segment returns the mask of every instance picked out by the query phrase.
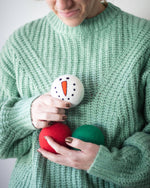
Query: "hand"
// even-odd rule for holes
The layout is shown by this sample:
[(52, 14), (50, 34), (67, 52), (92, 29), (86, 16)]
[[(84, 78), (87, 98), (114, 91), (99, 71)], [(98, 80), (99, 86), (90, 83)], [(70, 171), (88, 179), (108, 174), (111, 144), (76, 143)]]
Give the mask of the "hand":
[(45, 137), (47, 141), (54, 149), (58, 154), (55, 154), (47, 151), (41, 148), (38, 149), (38, 153), (39, 151), (43, 156), (44, 157), (53, 162), (63, 165), (71, 167), (78, 169), (84, 170), (88, 170), (93, 162), (97, 154), (100, 147), (100, 146), (95, 144), (82, 141), (78, 139), (72, 137), (68, 137), (66, 140), (66, 142), (69, 146), (80, 149), (80, 151), (75, 150), (62, 146), (55, 142), (52, 138), (47, 136), (48, 137)]
[(33, 125), (38, 129), (50, 126), (52, 121), (57, 122), (62, 122), (66, 120), (67, 118), (67, 116), (65, 114), (65, 109), (70, 109), (68, 108), (72, 105), (71, 104), (62, 100), (58, 99), (57, 99), (53, 97), (48, 93), (43, 95), (42, 95), (33, 101), (31, 108), (31, 116)]

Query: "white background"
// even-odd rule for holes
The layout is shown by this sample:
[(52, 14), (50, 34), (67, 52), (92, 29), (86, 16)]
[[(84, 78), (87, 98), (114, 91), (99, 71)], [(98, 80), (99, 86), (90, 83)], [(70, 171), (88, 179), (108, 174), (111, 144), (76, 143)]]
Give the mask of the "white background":
[[(9, 36), (14, 30), (15, 30), (19, 27), (32, 20), (45, 16), (49, 11), (49, 9), (45, 1), (31, 0), (0, 0), (0, 50)], [(120, 0), (111, 0), (108, 2), (111, 2), (118, 6), (123, 10), (127, 12), (131, 13), (137, 16), (148, 19), (150, 20), (150, 0)], [(15, 163), (15, 159), (9, 159), (5, 160), (0, 160), (0, 188), (7, 188), (10, 177), (13, 167)]]

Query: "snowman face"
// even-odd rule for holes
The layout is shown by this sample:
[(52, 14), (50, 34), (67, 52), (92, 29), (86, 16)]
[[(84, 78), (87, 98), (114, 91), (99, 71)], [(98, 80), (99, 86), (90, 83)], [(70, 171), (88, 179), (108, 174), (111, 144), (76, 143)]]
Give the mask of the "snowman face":
[(51, 88), (51, 95), (56, 98), (66, 101), (70, 102), (72, 104), (72, 108), (73, 107), (79, 104), (83, 98), (84, 94), (84, 89), (83, 85), (79, 79), (75, 76), (71, 75), (62, 75), (53, 82)]

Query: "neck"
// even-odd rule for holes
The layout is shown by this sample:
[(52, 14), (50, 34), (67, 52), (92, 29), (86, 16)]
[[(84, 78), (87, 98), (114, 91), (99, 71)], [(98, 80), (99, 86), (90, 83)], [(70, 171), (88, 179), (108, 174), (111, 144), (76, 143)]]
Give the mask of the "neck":
[(48, 21), (53, 29), (54, 30), (60, 34), (60, 33), (65, 34), (68, 36), (69, 35), (73, 37), (81, 35), (84, 36), (88, 33), (100, 32), (100, 30), (102, 30), (112, 23), (112, 22), (118, 14), (120, 10), (119, 8), (110, 3), (108, 3), (108, 5), (103, 12), (101, 8), (101, 13), (100, 13), (96, 16), (90, 19), (86, 19), (78, 26), (74, 27), (70, 27), (66, 25), (52, 12), (51, 11), (47, 17)]

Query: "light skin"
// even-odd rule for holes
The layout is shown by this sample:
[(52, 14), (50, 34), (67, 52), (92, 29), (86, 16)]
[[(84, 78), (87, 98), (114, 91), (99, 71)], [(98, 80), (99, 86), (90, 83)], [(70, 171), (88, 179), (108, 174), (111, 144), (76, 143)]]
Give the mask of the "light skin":
[[(50, 137), (46, 137), (47, 142), (50, 144), (57, 153), (57, 154), (52, 153), (45, 150), (41, 148), (38, 149), (38, 152), (42, 154), (42, 156), (53, 162), (63, 165), (83, 170), (88, 170), (91, 165), (93, 162), (99, 150), (100, 146), (92, 143), (84, 142), (79, 139), (74, 138), (72, 137), (66, 138), (66, 144), (69, 146), (80, 149), (80, 151), (70, 149), (66, 147), (62, 146), (57, 143)], [(65, 110), (70, 108), (71, 104), (67, 102), (54, 98), (48, 93), (42, 95), (35, 100), (33, 101), (31, 109), (31, 115), (33, 122), (37, 122), (37, 124), (33, 125), (38, 129), (39, 129), (50, 126), (50, 122), (62, 122), (66, 121), (62, 118), (64, 117), (67, 118), (65, 114)]]
[[(62, 146), (57, 143), (50, 137), (46, 137), (47, 142), (53, 147), (57, 154), (52, 153), (47, 151), (40, 148), (38, 150), (42, 155), (42, 156), (55, 163), (83, 170), (88, 170), (93, 162), (101, 146), (91, 143), (85, 142), (81, 140), (72, 137), (66, 138), (66, 145), (80, 149), (78, 150), (73, 150), (66, 147)], [(46, 0), (49, 7), (58, 17), (63, 23), (71, 27), (75, 27), (81, 24), (85, 20), (96, 16), (101, 13), (106, 8), (101, 4), (99, 0)], [(31, 109), (31, 116), (33, 124), (37, 129), (39, 129), (50, 126), (51, 122), (63, 122), (68, 118), (65, 114), (65, 110), (69, 110), (71, 104), (67, 102), (54, 98), (48, 93), (42, 95), (33, 101)]]
[(50, 126), (51, 122), (64, 122), (67, 118), (67, 116), (65, 114), (65, 110), (70, 108), (71, 106), (71, 104), (67, 102), (57, 99), (53, 97), (48, 93), (42, 95), (33, 101), (31, 108), (31, 114), (33, 125), (38, 129), (44, 128)]
[[(60, 145), (55, 142), (54, 141), (51, 137), (46, 137), (47, 142), (51, 145), (58, 154), (55, 154), (42, 149), (43, 148), (39, 148), (38, 151), (39, 152), (43, 155), (42, 156), (55, 163), (61, 164), (62, 165), (67, 166), (78, 169), (83, 170), (88, 170), (93, 162), (98, 152), (100, 146), (95, 144), (84, 142), (78, 139), (70, 137), (66, 138), (66, 139), (68, 146), (69, 146), (80, 149), (80, 151), (73, 150), (66, 147)], [(69, 144), (67, 140), (71, 140), (72, 138), (72, 142), (70, 143)]]
[(46, 0), (48, 5), (53, 12), (57, 15), (59, 19), (63, 21), (66, 25), (73, 27), (80, 25), (86, 18), (91, 18), (96, 16), (102, 12), (104, 11), (105, 7), (103, 4), (101, 4), (100, 0)]

